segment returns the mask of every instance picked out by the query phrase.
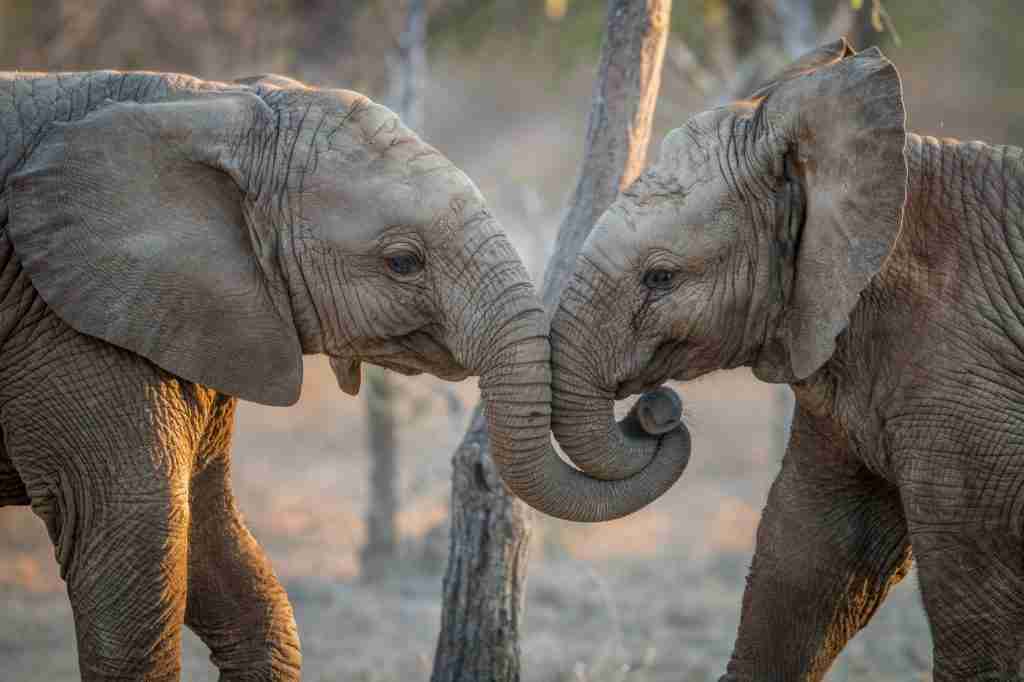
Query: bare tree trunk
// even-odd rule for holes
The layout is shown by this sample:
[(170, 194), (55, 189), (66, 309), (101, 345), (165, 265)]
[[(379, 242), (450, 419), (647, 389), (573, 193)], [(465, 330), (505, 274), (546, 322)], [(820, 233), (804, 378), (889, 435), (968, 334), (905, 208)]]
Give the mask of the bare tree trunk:
[[(367, 540), (361, 552), (361, 574), (364, 580), (372, 580), (397, 558), (398, 534), (396, 520), (400, 502), (398, 498), (397, 433), (398, 421), (396, 415), (398, 392), (386, 371), (378, 368), (367, 368), (366, 402), (369, 447), (371, 460), (370, 487), (367, 516)], [(426, 74), (426, 0), (408, 0), (402, 29), (398, 39), (398, 56), (392, 63), (392, 87), (391, 104), (408, 127), (416, 131), (422, 123), (422, 96)]]
[(365, 543), (360, 553), (361, 579), (370, 582), (384, 575), (386, 567), (396, 558), (398, 541), (396, 520), (399, 504), (397, 493), (397, 427), (395, 398), (396, 392), (392, 382), (383, 369), (375, 367), (367, 367), (364, 392), (367, 415), (368, 442), (370, 459), (370, 487), (366, 520), (367, 535)]
[[(528, 508), (509, 493), (493, 466), (485, 425), (478, 406), (466, 437), (453, 458), (453, 479), (449, 557), (445, 578), (441, 629), (435, 656), (432, 682), (517, 682), (520, 678), (519, 629), (524, 602), (529, 533)], [(671, 0), (610, 0), (599, 71), (595, 84), (581, 173), (546, 272), (542, 296), (551, 311), (573, 267), (578, 251), (597, 218), (613, 200), (619, 190), (634, 180), (643, 166), (651, 128), (669, 22)]]
[(442, 619), (431, 682), (468, 682), (482, 680), (497, 682), (517, 682), (520, 678), (519, 628), (524, 601), (530, 531), (529, 514), (524, 504), (509, 494), (491, 459), (485, 419), (479, 404), (474, 411), (468, 431), (453, 457), (453, 468), (449, 557), (443, 584)]
[(594, 89), (581, 170), (568, 212), (559, 229), (555, 249), (546, 268), (542, 293), (544, 302), (550, 311), (557, 302), (566, 281), (574, 269), (577, 254), (597, 219), (611, 203), (620, 190), (631, 183), (640, 174), (645, 161), (660, 81), (672, 0), (609, 0), (607, 24), (599, 69)]
[(427, 67), (426, 44), (427, 13), (426, 0), (407, 0), (405, 22), (398, 39), (398, 69), (400, 76), (391, 81), (397, 86), (391, 100), (406, 126), (418, 132), (423, 123), (423, 92), (425, 85)]

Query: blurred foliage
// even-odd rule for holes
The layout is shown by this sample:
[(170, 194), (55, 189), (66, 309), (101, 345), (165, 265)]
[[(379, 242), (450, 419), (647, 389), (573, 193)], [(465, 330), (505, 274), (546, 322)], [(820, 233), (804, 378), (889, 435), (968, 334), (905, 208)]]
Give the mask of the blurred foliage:
[[(580, 59), (593, 60), (599, 52), (607, 5), (607, 0), (560, 0), (554, 12), (552, 0), (452, 0), (443, 4), (431, 21), (431, 43), (435, 49), (455, 48), (476, 54), (489, 36), (501, 35), (521, 43), (523, 49), (544, 54), (559, 69), (570, 68)], [(712, 15), (722, 0), (674, 0), (672, 11), (672, 31), (680, 34), (690, 45), (700, 45), (703, 41), (702, 19), (705, 14)]]
[[(581, 62), (593, 62), (599, 53), (608, 0), (467, 0), (448, 0), (437, 3), (430, 29), (432, 50), (440, 51), (457, 50), (477, 58), (486, 58), (495, 38), (517, 44), (519, 51), (542, 56), (556, 75), (566, 72)], [(713, 41), (729, 33), (732, 23), (746, 18), (755, 6), (773, 0), (675, 0), (672, 7), (671, 36), (683, 42), (701, 62), (714, 65)], [(845, 0), (810, 0), (816, 30), (824, 29)], [(873, 16), (879, 0), (860, 8), (866, 17)], [(931, 0), (906, 1), (913, 5), (934, 6)], [(885, 42), (885, 36), (877, 36), (873, 43)]]
[(936, 37), (949, 32), (968, 47), (967, 60), (975, 70), (988, 72), (1004, 80), (1007, 86), (1019, 89), (1024, 87), (1024, 71), (1019, 67), (1019, 60), (1007, 57), (1018, 55), (1021, 31), (1024, 27), (1024, 14), (1019, 0), (989, 0), (981, 4), (968, 5), (957, 0), (905, 0), (886, 4), (886, 8), (903, 36), (908, 50), (949, 49), (948, 43), (936, 41)]
[[(405, 2), (398, 0), (147, 0), (128, 4), (117, 0), (0, 0), (0, 59), (5, 67), (74, 69), (108, 67), (182, 70), (212, 76), (210, 65), (235, 77), (252, 65), (312, 79), (341, 76), (364, 90), (379, 90), (387, 74), (384, 64), (397, 36), (396, 20)], [(525, 55), (549, 65), (554, 76), (563, 73), (581, 61), (592, 62), (598, 55), (608, 0), (430, 0), (429, 44), (434, 53), (456, 51), (480, 60), (493, 59), (495, 54)], [(1021, 14), (1015, 0), (992, 0), (990, 12), (950, 0), (894, 0), (883, 4), (911, 46), (929, 41), (964, 14), (986, 15), (991, 28), (1020, 26)], [(674, 0), (672, 11), (672, 35), (686, 44), (699, 59), (706, 61), (709, 40), (747, 7), (772, 0)], [(1013, 46), (1015, 30), (992, 31), (993, 41), (984, 41), (977, 58), (1021, 81), (1019, 70), (1006, 69), (999, 57)], [(811, 0), (817, 26), (822, 29), (840, 6), (852, 0)], [(860, 12), (871, 12), (878, 0), (860, 3)]]
[[(35, 70), (74, 70), (108, 68), (177, 71), (224, 79), (275, 71), (316, 84), (350, 87), (380, 99), (388, 94), (389, 69), (406, 0), (140, 0), (131, 4), (117, 0), (0, 0), (0, 68)], [(980, 99), (1007, 111), (1019, 111), (1024, 87), (1024, 70), (1018, 68), (1018, 37), (1024, 21), (1018, 0), (882, 0), (888, 29), (896, 28), (903, 45), (894, 43), (892, 30), (878, 33), (868, 23), (879, 0), (865, 0), (857, 11), (860, 23), (852, 32), (857, 48), (878, 44), (903, 65), (908, 57), (932, 60), (944, 99), (946, 117), (963, 115)], [(431, 60), (461, 65), (456, 77), (470, 84), (498, 62), (516, 62), (515, 69), (557, 94), (566, 78), (597, 61), (607, 0), (428, 0)], [(682, 79), (678, 56), (684, 53), (722, 80), (736, 69), (735, 60), (729, 58), (730, 45), (740, 40), (739, 18), (775, 0), (674, 0), (667, 74)], [(819, 35), (806, 37), (806, 45), (815, 42), (840, 11), (851, 12), (851, 0), (808, 0), (813, 8), (813, 27)], [(980, 130), (1010, 130), (1012, 140), (1024, 136), (1024, 122), (1007, 124), (992, 118)]]

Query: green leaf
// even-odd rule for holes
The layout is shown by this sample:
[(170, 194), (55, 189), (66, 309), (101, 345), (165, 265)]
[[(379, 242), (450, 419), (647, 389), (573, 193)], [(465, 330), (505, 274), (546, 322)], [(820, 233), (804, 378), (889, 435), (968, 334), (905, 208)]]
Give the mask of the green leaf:
[(851, 5), (852, 9), (856, 11), (861, 9), (863, 5), (863, 0), (850, 0)]

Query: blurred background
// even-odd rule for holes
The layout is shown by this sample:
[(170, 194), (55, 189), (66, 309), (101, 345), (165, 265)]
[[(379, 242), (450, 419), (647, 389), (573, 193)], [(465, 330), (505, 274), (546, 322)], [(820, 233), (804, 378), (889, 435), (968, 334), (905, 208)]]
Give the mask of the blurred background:
[[(394, 442), (395, 474), (379, 471), (371, 484), (370, 447), (381, 448), (381, 422), (373, 401), (341, 394), (323, 358), (308, 358), (301, 402), (285, 410), (244, 403), (239, 411), (234, 450), (235, 490), (252, 531), (265, 547), (295, 606), (305, 657), (304, 680), (378, 682), (428, 678), (439, 624), (440, 579), (446, 557), (450, 460), (477, 396), (475, 380), (450, 385), (431, 378), (388, 377), (388, 389), (368, 391), (389, 404), (382, 446)], [(522, 654), (525, 679), (534, 682), (718, 680), (731, 648), (757, 520), (783, 451), (789, 390), (759, 383), (746, 370), (718, 373), (681, 388), (695, 442), (691, 469), (667, 496), (642, 512), (614, 523), (586, 527), (535, 517)], [(474, 178), (538, 280), (576, 177), (604, 21), (605, 0), (427, 0), (427, 65), (419, 132)], [(871, 0), (675, 0), (652, 145), (695, 112), (729, 99), (804, 49), (846, 33), (859, 48), (878, 43), (902, 72), (911, 129), (922, 134), (1024, 144), (1024, 46), (1017, 40), (1024, 18), (1013, 0), (889, 0), (880, 7)], [(139, 69), (184, 72), (222, 80), (273, 71), (318, 85), (352, 88), (391, 105), (406, 0), (80, 0), (0, 0), (0, 70)], [(78, 679), (72, 616), (43, 525), (25, 508), (0, 508), (0, 679), (61, 681)], [(845, 652), (828, 680), (928, 680), (931, 646), (913, 573)], [(215, 678), (198, 639), (186, 634), (184, 680)], [(374, 553), (367, 523), (379, 495), (388, 498), (385, 511), (395, 530)], [(771, 54), (756, 52), (764, 43), (777, 47)]]

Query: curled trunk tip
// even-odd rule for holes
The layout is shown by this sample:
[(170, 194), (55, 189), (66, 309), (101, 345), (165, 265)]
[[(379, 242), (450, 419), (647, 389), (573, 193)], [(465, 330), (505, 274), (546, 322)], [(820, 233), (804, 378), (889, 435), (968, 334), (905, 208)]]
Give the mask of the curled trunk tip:
[[(507, 348), (503, 362), (489, 368), (481, 383), (494, 460), (504, 480), (514, 494), (539, 511), (561, 519), (580, 522), (601, 522), (625, 516), (647, 505), (668, 490), (683, 473), (690, 458), (690, 434), (681, 421), (681, 401), (672, 389), (662, 388), (644, 397), (620, 427), (649, 446), (649, 458), (630, 475), (616, 480), (606, 480), (571, 466), (560, 458), (551, 443), (551, 373), (548, 360), (550, 352), (548, 339), (544, 335), (532, 333)], [(539, 314), (535, 324), (542, 326), (546, 323)], [(612, 421), (617, 432), (621, 428)]]

